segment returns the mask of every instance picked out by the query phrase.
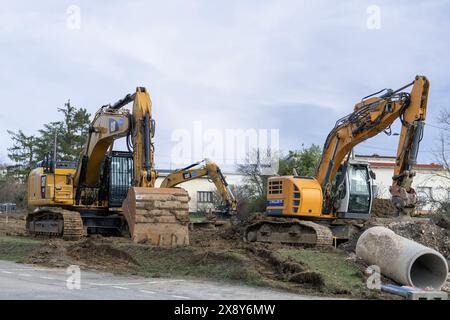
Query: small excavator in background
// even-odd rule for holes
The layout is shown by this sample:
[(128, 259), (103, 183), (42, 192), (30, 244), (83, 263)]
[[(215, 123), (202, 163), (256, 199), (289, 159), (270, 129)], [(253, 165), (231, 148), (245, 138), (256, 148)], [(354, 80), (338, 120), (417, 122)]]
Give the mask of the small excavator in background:
[[(189, 243), (188, 232), (188, 207), (189, 197), (186, 190), (179, 188), (154, 188), (157, 177), (154, 160), (154, 146), (155, 122), (152, 117), (152, 105), (149, 94), (145, 88), (139, 86), (135, 92), (113, 104), (102, 106), (96, 113), (90, 126), (86, 144), (79, 162), (64, 162), (48, 157), (32, 170), (28, 178), (28, 205), (38, 208), (27, 215), (26, 226), (29, 234), (56, 237), (73, 240), (79, 239), (88, 234), (119, 235), (130, 234), (134, 241), (164, 246), (169, 245), (185, 245)], [(127, 138), (128, 152), (112, 151), (113, 141), (123, 137)], [(123, 107), (133, 102), (131, 112)]]
[[(399, 118), (402, 126), (399, 140), (392, 184), (390, 188), (391, 199), (401, 215), (412, 215), (416, 201), (416, 195), (412, 185), (419, 144), (422, 139), (426, 115), (429, 86), (429, 80), (423, 76), (416, 76), (415, 80), (397, 90), (385, 89), (363, 98), (354, 108), (354, 112), (338, 120), (335, 126), (328, 135), (323, 148), (323, 152), (314, 177), (294, 176), (276, 176), (268, 178), (267, 209), (267, 216), (276, 218), (268, 218), (250, 225), (245, 230), (245, 240), (251, 242), (256, 241), (327, 246), (342, 240), (348, 239), (350, 235), (349, 223), (369, 219), (373, 198), (372, 186), (374, 175), (367, 163), (353, 160), (350, 156), (353, 148), (360, 143), (382, 132), (391, 134), (390, 125)], [(412, 85), (411, 93), (402, 91)]]
[(226, 180), (226, 179), (218, 165), (209, 159), (204, 159), (204, 160), (194, 163), (184, 168), (173, 171), (163, 180), (160, 186), (162, 188), (173, 188), (182, 183), (196, 179), (206, 177), (212, 181), (220, 194), (225, 204), (222, 213), (229, 215), (234, 215), (237, 211), (237, 201)]

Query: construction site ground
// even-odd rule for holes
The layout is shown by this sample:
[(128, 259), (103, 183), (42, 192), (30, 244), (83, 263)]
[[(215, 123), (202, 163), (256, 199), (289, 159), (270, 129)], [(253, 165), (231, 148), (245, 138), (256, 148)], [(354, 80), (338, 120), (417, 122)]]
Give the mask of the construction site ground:
[[(134, 243), (126, 238), (91, 236), (79, 241), (66, 241), (58, 239), (44, 239), (28, 237), (25, 231), (25, 212), (0, 216), (0, 259), (52, 267), (64, 267), (75, 264), (86, 270), (97, 270), (126, 275), (135, 275), (154, 278), (163, 277), (179, 277), (199, 279), (209, 279), (276, 288), (299, 294), (343, 298), (372, 299), (398, 299), (398, 297), (367, 288), (366, 281), (369, 275), (365, 271), (368, 266), (355, 257), (354, 250), (358, 235), (366, 228), (375, 225), (385, 225), (401, 235), (438, 250), (450, 260), (450, 227), (445, 219), (427, 218), (399, 219), (391, 217), (375, 217), (365, 224), (359, 233), (349, 241), (336, 248), (310, 248), (276, 244), (247, 243), (242, 240), (244, 225), (227, 223), (214, 227), (210, 224), (196, 224), (190, 232), (190, 246), (166, 248)], [(390, 279), (382, 278), (383, 283), (393, 283)], [(450, 286), (448, 282), (445, 290), (450, 291)]]

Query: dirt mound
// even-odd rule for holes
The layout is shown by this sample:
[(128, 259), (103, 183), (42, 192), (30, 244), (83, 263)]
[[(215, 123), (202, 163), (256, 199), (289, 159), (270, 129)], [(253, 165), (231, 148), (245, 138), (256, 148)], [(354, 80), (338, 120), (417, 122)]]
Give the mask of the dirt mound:
[(399, 235), (411, 240), (415, 241), (423, 245), (434, 249), (442, 254), (448, 259), (450, 259), (450, 229), (443, 228), (435, 223), (434, 219), (426, 218), (408, 218), (404, 219), (396, 218), (376, 218), (367, 222), (358, 234), (356, 234), (347, 242), (340, 245), (339, 248), (348, 251), (354, 251), (356, 247), (357, 241), (360, 235), (367, 229), (374, 226), (384, 226), (390, 229)]
[(250, 246), (246, 249), (249, 251), (261, 258), (262, 258), (272, 266), (275, 268), (278, 273), (283, 274), (289, 274), (302, 272), (305, 270), (305, 266), (297, 262), (290, 260), (282, 260), (270, 250), (263, 248), (258, 248), (255, 246)]
[(449, 229), (450, 229), (450, 215), (448, 214), (440, 214), (438, 213), (431, 216), (431, 221), (432, 219), (433, 223), (442, 228)]
[(209, 227), (198, 227), (194, 225), (194, 228), (190, 232), (189, 236), (191, 246), (195, 247), (199, 247), (206, 248), (204, 247), (221, 248), (234, 248), (239, 246), (243, 243), (243, 239), (244, 229), (241, 225), (231, 224), (226, 224), (222, 226), (216, 227), (212, 225)]
[(290, 258), (284, 259), (275, 254), (273, 250), (262, 247), (262, 246), (253, 245), (245, 247), (247, 251), (255, 256), (254, 263), (258, 263), (265, 267), (265, 270), (259, 266), (259, 271), (267, 276), (272, 277), (279, 280), (301, 284), (308, 288), (314, 287), (320, 289), (324, 284), (323, 277), (319, 274), (310, 270), (308, 266)]
[(66, 252), (65, 241), (58, 239), (53, 239), (47, 241), (45, 245), (40, 247), (39, 249), (21, 261), (19, 262), (30, 264), (36, 264), (48, 266), (53, 267), (66, 267), (74, 262), (66, 257)]
[(81, 261), (94, 266), (100, 266), (106, 269), (110, 268), (117, 269), (133, 265), (138, 265), (138, 263), (131, 255), (124, 251), (113, 247), (111, 243), (98, 242), (90, 238), (86, 240), (72, 245), (67, 248), (67, 256), (77, 261)]
[(26, 217), (26, 213), (15, 213), (11, 214), (0, 214), (0, 235), (6, 235), (10, 236), (25, 235), (26, 233), (25, 225)]
[(417, 221), (413, 220), (402, 222), (402, 221), (390, 223), (388, 226), (391, 230), (404, 237), (415, 241), (421, 244), (434, 249), (444, 255), (448, 259), (450, 259), (450, 230), (448, 229), (442, 228), (437, 225), (430, 219), (425, 219), (425, 221)]
[(392, 217), (397, 216), (397, 210), (390, 199), (381, 199), (375, 198), (373, 201), (371, 215), (375, 217)]

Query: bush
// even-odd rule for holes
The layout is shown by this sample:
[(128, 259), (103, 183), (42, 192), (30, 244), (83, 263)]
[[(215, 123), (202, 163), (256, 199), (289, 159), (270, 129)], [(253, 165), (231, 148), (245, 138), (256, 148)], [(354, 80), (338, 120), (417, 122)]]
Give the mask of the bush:
[(27, 205), (27, 191), (26, 184), (17, 182), (16, 180), (11, 177), (8, 177), (0, 181), (0, 203), (16, 203), (17, 207), (21, 208), (25, 208)]

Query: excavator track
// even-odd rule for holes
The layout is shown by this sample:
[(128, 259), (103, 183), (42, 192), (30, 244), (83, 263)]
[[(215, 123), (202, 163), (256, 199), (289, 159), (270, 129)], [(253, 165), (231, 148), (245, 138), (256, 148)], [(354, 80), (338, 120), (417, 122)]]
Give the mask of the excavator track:
[(79, 240), (85, 236), (85, 232), (83, 226), (83, 222), (79, 212), (67, 210), (60, 208), (42, 208), (27, 215), (26, 226), (27, 230), (30, 235), (62, 238), (65, 240)]
[(251, 242), (262, 242), (277, 243), (301, 245), (310, 245), (322, 247), (333, 245), (333, 236), (332, 232), (328, 227), (309, 221), (294, 220), (294, 221), (283, 222), (277, 221), (263, 221), (257, 222), (247, 227), (245, 231), (244, 240)]

